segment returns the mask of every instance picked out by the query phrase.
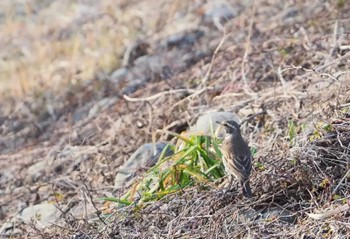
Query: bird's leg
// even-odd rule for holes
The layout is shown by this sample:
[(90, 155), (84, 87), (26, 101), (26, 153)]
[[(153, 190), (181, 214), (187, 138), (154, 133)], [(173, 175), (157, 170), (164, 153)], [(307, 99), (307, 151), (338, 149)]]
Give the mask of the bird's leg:
[(229, 180), (227, 190), (232, 192), (237, 191), (239, 190), (239, 186), (237, 180), (237, 178), (233, 175), (229, 175)]

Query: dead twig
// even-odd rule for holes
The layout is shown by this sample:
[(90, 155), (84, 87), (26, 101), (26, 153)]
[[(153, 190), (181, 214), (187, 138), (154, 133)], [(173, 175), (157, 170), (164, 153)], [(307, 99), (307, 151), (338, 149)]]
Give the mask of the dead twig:
[(333, 215), (349, 210), (350, 208), (349, 204), (348, 203), (334, 209), (328, 210), (322, 213), (315, 214), (309, 213), (311, 214), (306, 214), (311, 218), (317, 220), (323, 220), (333, 216)]
[(179, 89), (175, 90), (172, 90), (161, 92), (149, 97), (137, 98), (133, 98), (126, 95), (123, 95), (123, 98), (128, 101), (131, 102), (142, 102), (155, 100), (159, 98), (167, 95), (183, 93), (193, 94), (197, 92), (197, 90), (191, 89)]

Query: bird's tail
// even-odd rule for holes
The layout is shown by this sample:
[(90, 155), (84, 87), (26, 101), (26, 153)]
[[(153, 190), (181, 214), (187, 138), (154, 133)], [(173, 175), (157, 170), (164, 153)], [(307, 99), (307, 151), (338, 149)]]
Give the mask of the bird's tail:
[(247, 180), (245, 181), (241, 181), (242, 188), (242, 192), (245, 197), (250, 198), (252, 197), (252, 194), (249, 181)]

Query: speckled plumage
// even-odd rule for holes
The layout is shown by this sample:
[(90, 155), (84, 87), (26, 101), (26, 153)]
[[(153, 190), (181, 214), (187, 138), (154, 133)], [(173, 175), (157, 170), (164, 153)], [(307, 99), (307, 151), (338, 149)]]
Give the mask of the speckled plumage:
[(226, 135), (222, 145), (223, 163), (228, 174), (235, 176), (239, 181), (242, 186), (243, 195), (246, 197), (252, 197), (252, 195), (249, 183), (249, 177), (251, 172), (252, 164), (252, 156), (248, 144), (244, 140), (241, 135), (240, 129), (238, 124), (234, 121), (227, 121), (220, 123), (225, 127)]

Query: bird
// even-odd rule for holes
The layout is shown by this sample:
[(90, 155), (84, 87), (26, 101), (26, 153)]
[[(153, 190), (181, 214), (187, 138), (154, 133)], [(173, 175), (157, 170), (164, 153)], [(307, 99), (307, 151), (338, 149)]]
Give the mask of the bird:
[(222, 160), (226, 171), (229, 175), (230, 181), (232, 184), (232, 176), (236, 177), (240, 183), (242, 187), (242, 192), (244, 197), (251, 198), (252, 194), (249, 181), (249, 177), (251, 172), (252, 164), (252, 157), (249, 146), (242, 136), (239, 124), (233, 120), (229, 120), (221, 122), (217, 121), (216, 122), (224, 127), (226, 134), (221, 147), (222, 155), (223, 155)]

